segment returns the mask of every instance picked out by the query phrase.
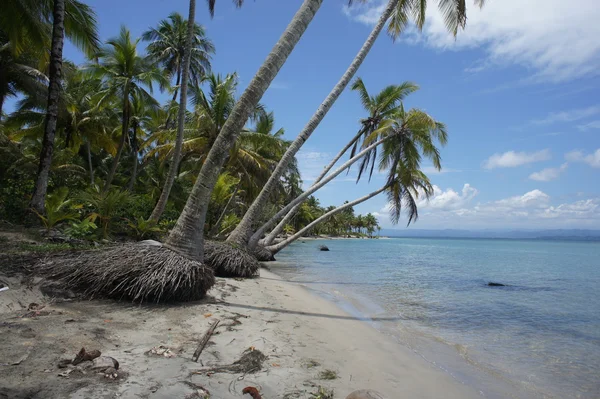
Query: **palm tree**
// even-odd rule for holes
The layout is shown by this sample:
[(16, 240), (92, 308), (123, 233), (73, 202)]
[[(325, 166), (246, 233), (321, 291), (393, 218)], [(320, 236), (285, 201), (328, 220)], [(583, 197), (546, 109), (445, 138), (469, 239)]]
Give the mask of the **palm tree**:
[[(249, 240), (252, 233), (252, 227), (255, 223), (256, 219), (262, 212), (269, 199), (272, 190), (280, 179), (287, 165), (318, 126), (352, 78), (366, 57), (389, 18), (388, 31), (394, 40), (402, 33), (413, 15), (417, 26), (420, 30), (425, 23), (426, 1), (389, 0), (378, 22), (354, 59), (344, 74), (288, 149), (277, 168), (259, 195), (250, 207), (242, 220), (228, 240), (241, 245), (249, 245), (251, 249), (257, 245), (257, 240)], [(455, 37), (460, 27), (464, 28), (466, 21), (466, 9), (465, 0), (438, 0), (438, 5), (445, 19), (446, 26)], [(475, 4), (483, 5), (483, 0), (475, 0)]]
[[(433, 193), (433, 187), (427, 177), (420, 169), (421, 160), (423, 156), (429, 158), (437, 169), (441, 169), (441, 158), (436, 144), (445, 145), (447, 141), (447, 134), (444, 125), (418, 109), (412, 109), (407, 112), (400, 105), (393, 114), (383, 121), (365, 140), (362, 147), (369, 148), (372, 141), (385, 137), (382, 143), (380, 154), (378, 158), (378, 167), (381, 172), (387, 171), (387, 178), (383, 186), (368, 194), (351, 202), (347, 202), (321, 216), (282, 242), (266, 247), (269, 251), (276, 253), (300, 237), (307, 231), (334, 215), (384, 192), (387, 194), (390, 206), (390, 215), (393, 223), (398, 223), (402, 210), (406, 210), (408, 218), (408, 225), (417, 220), (418, 216), (417, 200), (421, 195), (428, 199)], [(359, 234), (362, 229), (369, 226), (367, 217), (359, 216), (355, 219)]]
[(158, 107), (156, 103), (147, 104), (144, 100), (144, 98), (133, 96), (131, 104), (131, 109), (130, 122), (131, 126), (130, 139), (130, 146), (132, 162), (132, 169), (128, 187), (128, 192), (133, 192), (137, 178), (139, 159), (140, 141), (144, 140), (143, 134), (145, 125), (152, 123), (152, 114), (157, 111)]
[(113, 162), (102, 191), (107, 192), (114, 178), (128, 134), (131, 114), (131, 103), (134, 97), (150, 105), (158, 103), (151, 95), (153, 82), (158, 82), (161, 87), (167, 84), (166, 79), (149, 58), (141, 56), (137, 53), (137, 45), (140, 39), (132, 41), (129, 30), (123, 26), (118, 37), (109, 40), (106, 46), (98, 52), (97, 56), (100, 60), (98, 64), (92, 64), (88, 66), (91, 76), (102, 78), (106, 84), (105, 89), (100, 92), (100, 104), (116, 95), (122, 103), (121, 110), (121, 136)]
[[(229, 151), (235, 142), (251, 113), (255, 109), (263, 95), (298, 42), (322, 4), (322, 0), (305, 0), (299, 10), (295, 15), (283, 34), (234, 107), (229, 118), (221, 130), (204, 163), (184, 209), (181, 214), (167, 241), (167, 245), (175, 249), (179, 252), (192, 259), (203, 261), (203, 238), (202, 234), (210, 195)], [(209, 0), (209, 4), (214, 5), (214, 0)]]
[(11, 46), (11, 44), (5, 36), (0, 31), (0, 122), (2, 117), (3, 104), (7, 98), (17, 96), (17, 94), (32, 94), (39, 90), (41, 86), (47, 85), (47, 78), (44, 74), (34, 67), (36, 63), (35, 57), (30, 53), (22, 53), (16, 56)]
[[(62, 69), (62, 54), (64, 42), (65, 28), (68, 27), (68, 33), (75, 43), (81, 47), (90, 50), (97, 48), (98, 44), (97, 32), (94, 14), (90, 8), (74, 0), (54, 0), (52, 10), (52, 28), (49, 73), (49, 84), (47, 108), (47, 114), (45, 124), (44, 139), (40, 156), (39, 168), (30, 204), (35, 211), (41, 214), (45, 211), (44, 203), (48, 184), (48, 178), (52, 157), (57, 118)], [(50, 14), (50, 8), (47, 0), (35, 5), (30, 4), (26, 5), (22, 4), (27, 11), (36, 10), (32, 15), (26, 12), (25, 17), (33, 17), (33, 23), (23, 26), (26, 33), (32, 34), (35, 27), (40, 28), (40, 24), (36, 23), (39, 17), (48, 18)], [(26, 0), (26, 4), (33, 0)], [(13, 28), (8, 32), (14, 32)]]
[[(188, 23), (179, 13), (174, 12), (166, 19), (160, 21), (157, 28), (151, 28), (142, 34), (142, 39), (151, 42), (147, 47), (147, 53), (161, 64), (168, 74), (170, 79), (176, 78), (172, 102), (176, 101), (177, 96), (180, 85), (187, 41)], [(194, 23), (192, 34), (189, 74), (189, 80), (192, 85), (199, 85), (200, 81), (211, 69), (210, 60), (215, 51), (214, 45), (206, 36), (204, 27)]]
[[(181, 69), (177, 69), (178, 79), (181, 78), (181, 93), (178, 111), (177, 133), (175, 149), (165, 185), (158, 201), (149, 219), (151, 221), (157, 222), (165, 209), (171, 189), (176, 177), (181, 156), (187, 100), (188, 79), (191, 74), (193, 83), (197, 82), (197, 78), (196, 73), (201, 72), (200, 67), (204, 69), (209, 66), (207, 57), (205, 56), (210, 50), (215, 51), (211, 43), (206, 41), (202, 42), (202, 39), (196, 30), (195, 17), (195, 0), (190, 0), (189, 5), (189, 14), (187, 24), (187, 30), (184, 48), (179, 44), (178, 48), (179, 56), (175, 57), (161, 58), (165, 61), (180, 65), (181, 56), (183, 52), (183, 65)], [(158, 44), (156, 49), (150, 49), (155, 52), (161, 47), (166, 46)], [(181, 21), (178, 31), (182, 32), (183, 21)], [(197, 44), (201, 44), (203, 48), (198, 49)], [(175, 100), (177, 92), (175, 90), (174, 98)], [(168, 127), (168, 117), (165, 126)], [(172, 48), (174, 51), (174, 47), (166, 47), (166, 49)], [(200, 27), (200, 33), (204, 34)], [(177, 40), (180, 44), (183, 41)], [(179, 32), (178, 36), (182, 36)], [(193, 50), (201, 50), (198, 52)]]
[[(396, 110), (406, 96), (417, 90), (418, 86), (410, 82), (405, 82), (400, 85), (389, 85), (374, 97), (370, 96), (366, 89), (362, 79), (358, 78), (353, 85), (352, 89), (358, 92), (363, 106), (370, 115), (366, 118), (361, 120), (361, 125), (357, 133), (339, 152), (325, 168), (315, 180), (314, 185), (320, 182), (347, 151), (352, 148), (350, 158), (356, 154), (356, 150), (362, 139), (369, 136), (381, 123), (381, 122)], [(296, 211), (297, 207), (291, 209), (288, 213), (270, 233), (264, 239), (263, 245), (267, 245), (271, 244), (290, 218), (293, 216)], [(370, 162), (372, 173), (377, 153), (377, 147), (372, 152), (368, 153), (363, 159), (359, 171), (359, 178)]]

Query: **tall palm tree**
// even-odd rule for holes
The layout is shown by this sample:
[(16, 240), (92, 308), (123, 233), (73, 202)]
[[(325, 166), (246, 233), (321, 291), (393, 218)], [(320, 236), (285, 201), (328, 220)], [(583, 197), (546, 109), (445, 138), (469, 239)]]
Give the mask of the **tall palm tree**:
[(118, 37), (108, 40), (106, 46), (99, 51), (97, 56), (100, 60), (98, 64), (91, 64), (88, 68), (91, 76), (102, 78), (106, 84), (105, 89), (99, 93), (101, 103), (108, 100), (113, 96), (118, 96), (122, 102), (121, 111), (121, 136), (115, 157), (103, 188), (103, 192), (107, 192), (114, 178), (130, 128), (131, 104), (134, 97), (148, 104), (158, 104), (152, 96), (152, 85), (156, 82), (162, 87), (166, 86), (167, 79), (150, 59), (137, 54), (137, 45), (140, 39), (132, 40), (129, 30), (123, 26)]
[[(161, 20), (157, 28), (151, 28), (142, 34), (142, 39), (150, 42), (147, 47), (147, 53), (158, 61), (169, 75), (170, 79), (176, 78), (172, 102), (176, 101), (181, 81), (182, 73), (187, 45), (188, 22), (181, 14), (174, 12), (166, 19)], [(193, 22), (189, 72), (189, 82), (194, 85), (199, 85), (200, 81), (211, 69), (210, 59), (215, 50), (214, 45), (206, 36), (204, 27)]]
[[(94, 14), (89, 7), (74, 0), (54, 0), (52, 10), (52, 28), (49, 73), (49, 85), (44, 137), (37, 176), (30, 204), (35, 211), (41, 214), (45, 212), (44, 204), (48, 183), (48, 179), (52, 158), (57, 119), (59, 95), (61, 83), (62, 65), (62, 54), (64, 42), (65, 28), (68, 28), (68, 33), (75, 43), (81, 47), (90, 51), (98, 47), (98, 40)], [(33, 34), (34, 28), (39, 28), (38, 18), (48, 18), (50, 14), (49, 1), (42, 1), (24, 6), (28, 11), (35, 10), (33, 14), (25, 13), (26, 18), (34, 17), (33, 22), (23, 26), (25, 33)], [(16, 30), (11, 27), (9, 35)], [(22, 4), (31, 2), (33, 0), (27, 0)], [(20, 39), (14, 39), (19, 43)], [(4, 26), (6, 21), (2, 21)]]
[[(190, 0), (189, 5), (189, 12), (187, 24), (187, 32), (185, 42), (183, 49), (183, 65), (179, 75), (181, 78), (181, 92), (178, 112), (177, 133), (175, 149), (165, 184), (160, 197), (151, 215), (149, 220), (157, 222), (165, 209), (171, 189), (175, 180), (181, 156), (181, 152), (183, 140), (185, 116), (187, 101), (188, 78), (191, 73), (194, 81), (194, 71), (199, 65), (195, 64), (200, 58), (197, 53), (196, 56), (192, 57), (195, 42), (194, 37), (198, 38), (198, 35), (194, 35), (196, 26), (195, 21), (195, 0)], [(191, 69), (192, 59), (195, 59), (194, 69)], [(207, 42), (204, 47), (208, 50)]]
[[(252, 234), (252, 228), (257, 218), (262, 212), (271, 194), (272, 190), (280, 179), (287, 165), (318, 126), (352, 78), (366, 57), (386, 23), (389, 19), (388, 31), (394, 40), (403, 32), (413, 16), (417, 27), (421, 29), (425, 22), (427, 1), (389, 0), (389, 1), (380, 18), (360, 50), (344, 74), (288, 149), (277, 168), (259, 195), (250, 207), (240, 223), (228, 239), (240, 245), (248, 245), (252, 248), (259, 242), (255, 239), (248, 242)], [(447, 28), (453, 35), (457, 34), (459, 28), (464, 28), (466, 21), (466, 9), (465, 0), (438, 0), (438, 5), (445, 19)], [(483, 5), (483, 0), (475, 0), (476, 4)]]
[[(319, 9), (323, 0), (305, 0), (277, 43), (265, 60), (234, 107), (230, 116), (221, 130), (204, 163), (184, 209), (181, 214), (167, 241), (167, 245), (190, 258), (202, 261), (204, 244), (202, 233), (211, 193), (229, 150), (233, 146), (243, 127), (252, 112), (296, 45)], [(214, 5), (214, 0), (209, 0), (209, 4)]]
[[(441, 169), (441, 157), (436, 144), (445, 145), (447, 141), (447, 133), (444, 125), (422, 111), (414, 108), (406, 112), (401, 105), (367, 137), (363, 146), (369, 147), (371, 142), (385, 136), (378, 159), (378, 167), (381, 172), (387, 172), (387, 178), (383, 186), (372, 192), (353, 201), (347, 202), (340, 206), (327, 212), (282, 242), (266, 247), (274, 254), (289, 245), (318, 224), (336, 214), (385, 192), (388, 198), (392, 223), (398, 223), (403, 210), (407, 212), (408, 225), (417, 220), (418, 216), (417, 199), (421, 196), (428, 198), (433, 194), (433, 188), (427, 176), (420, 170), (422, 156), (428, 157), (437, 169)], [(355, 224), (360, 234), (362, 228), (369, 228), (369, 218), (358, 215)]]

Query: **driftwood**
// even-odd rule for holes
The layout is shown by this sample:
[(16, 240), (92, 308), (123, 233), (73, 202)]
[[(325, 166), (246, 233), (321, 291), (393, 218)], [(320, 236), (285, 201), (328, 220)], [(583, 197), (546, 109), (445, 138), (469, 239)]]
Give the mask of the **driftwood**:
[(192, 358), (193, 362), (197, 362), (202, 352), (220, 321), (221, 320), (215, 320), (211, 325), (200, 341), (198, 346)]

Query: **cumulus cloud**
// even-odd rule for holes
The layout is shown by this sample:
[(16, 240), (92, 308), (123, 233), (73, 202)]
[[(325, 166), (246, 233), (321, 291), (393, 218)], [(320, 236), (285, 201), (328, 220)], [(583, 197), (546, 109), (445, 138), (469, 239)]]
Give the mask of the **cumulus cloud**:
[(545, 206), (549, 202), (550, 198), (547, 194), (537, 189), (536, 189), (519, 196), (515, 196), (493, 202), (488, 205), (490, 207), (494, 210), (504, 209), (505, 210), (509, 210), (517, 208), (537, 208)]
[[(533, 72), (531, 80), (535, 82), (543, 81), (562, 82), (582, 77), (598, 75), (597, 65), (600, 61), (600, 24), (600, 10), (597, 0), (578, 0), (576, 4), (557, 0), (505, 0), (501, 1), (488, 1), (482, 9), (472, 6), (468, 8), (467, 28), (458, 34), (456, 40), (446, 31), (443, 18), (437, 7), (437, 1), (428, 3), (427, 22), (421, 34), (413, 27), (403, 35), (405, 41), (412, 43), (421, 43), (431, 48), (455, 50), (481, 48), (486, 52), (486, 57), (470, 69), (478, 71), (498, 65), (519, 65)], [(349, 18), (370, 25), (375, 23), (387, 0), (374, 0), (364, 5), (356, 4), (349, 8), (345, 7), (344, 12)]]
[(600, 148), (594, 152), (590, 154), (586, 154), (583, 152), (578, 150), (569, 152), (565, 156), (565, 160), (573, 162), (582, 162), (587, 164), (592, 167), (596, 168), (600, 168)]
[(487, 169), (502, 168), (515, 167), (536, 162), (548, 160), (551, 158), (550, 149), (545, 149), (540, 151), (528, 153), (526, 152), (520, 152), (510, 151), (503, 153), (498, 153), (493, 155), (485, 161), (483, 166)]
[(465, 184), (459, 193), (451, 188), (443, 190), (436, 185), (433, 186), (434, 192), (428, 201), (421, 194), (417, 203), (420, 208), (442, 209), (446, 210), (463, 208), (478, 194), (478, 190), (474, 188), (469, 183)]
[(546, 182), (558, 179), (561, 173), (565, 171), (568, 167), (568, 163), (564, 163), (558, 168), (546, 168), (538, 172), (533, 172), (535, 173), (530, 174), (529, 179), (536, 181)]

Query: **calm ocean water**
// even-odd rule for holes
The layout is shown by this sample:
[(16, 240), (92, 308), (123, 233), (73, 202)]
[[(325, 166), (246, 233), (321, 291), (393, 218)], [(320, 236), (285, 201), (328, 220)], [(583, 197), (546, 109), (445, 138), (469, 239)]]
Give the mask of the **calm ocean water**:
[[(374, 326), (389, 334), (462, 382), (475, 385), (486, 397), (508, 397), (600, 398), (600, 243), (522, 240), (456, 239), (398, 239), (372, 240), (326, 240), (298, 242), (279, 253), (273, 271), (335, 301), (348, 310), (370, 318)], [(506, 287), (488, 287), (490, 281), (510, 285)], [(316, 247), (326, 244), (331, 252), (321, 252)]]

